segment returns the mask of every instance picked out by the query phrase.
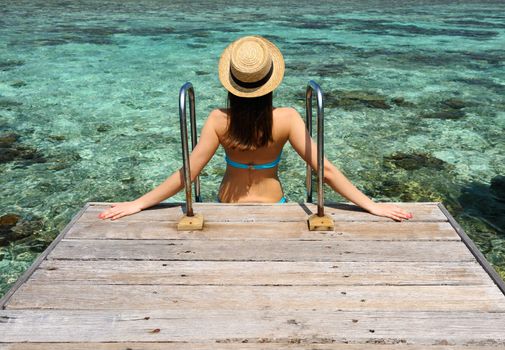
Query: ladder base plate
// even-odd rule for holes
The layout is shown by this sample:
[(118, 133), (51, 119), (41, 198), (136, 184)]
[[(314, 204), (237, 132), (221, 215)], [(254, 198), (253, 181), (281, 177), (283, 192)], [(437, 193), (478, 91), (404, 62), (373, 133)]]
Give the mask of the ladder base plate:
[(194, 214), (194, 216), (190, 216), (184, 215), (180, 220), (177, 225), (177, 230), (180, 231), (184, 231), (201, 230), (203, 229), (204, 219), (202, 214)]
[(309, 230), (312, 231), (333, 231), (334, 229), (334, 223), (333, 219), (329, 216), (325, 214), (325, 215), (321, 217), (316, 214), (314, 214), (309, 217), (308, 222)]

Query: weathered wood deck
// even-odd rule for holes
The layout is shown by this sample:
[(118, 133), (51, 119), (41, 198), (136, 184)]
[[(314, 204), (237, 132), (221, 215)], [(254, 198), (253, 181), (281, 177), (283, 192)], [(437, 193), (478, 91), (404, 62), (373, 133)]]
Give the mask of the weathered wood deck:
[(0, 349), (328, 349), (476, 349), (505, 348), (505, 297), (502, 282), (493, 280), (497, 275), (442, 206), (435, 203), (399, 204), (415, 213), (412, 221), (401, 223), (370, 215), (347, 205), (328, 205), (325, 210), (336, 220), (335, 232), (309, 232), (305, 219), (317, 208), (311, 204), (243, 205), (196, 203), (194, 211), (205, 215), (204, 232), (176, 232), (176, 223), (182, 212), (180, 205), (163, 206), (112, 222), (98, 220), (97, 215), (106, 204), (89, 203), (72, 221), (0, 302)]

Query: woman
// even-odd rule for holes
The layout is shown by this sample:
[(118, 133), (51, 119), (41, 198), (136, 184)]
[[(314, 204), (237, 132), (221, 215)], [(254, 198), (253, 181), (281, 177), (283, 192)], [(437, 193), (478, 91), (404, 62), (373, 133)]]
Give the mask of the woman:
[[(228, 92), (228, 109), (215, 109), (210, 113), (202, 129), (200, 140), (190, 156), (191, 177), (193, 181), (215, 153), (220, 144), (225, 148), (227, 166), (219, 191), (218, 201), (236, 203), (259, 202), (268, 203), (285, 202), (282, 187), (277, 175), (278, 165), (283, 147), (288, 140), (299, 155), (315, 169), (317, 169), (317, 147), (309, 135), (299, 113), (294, 108), (273, 108), (272, 103), (272, 91), (281, 83), (284, 73), (284, 63), (282, 55), (276, 46), (261, 36), (248, 36), (236, 40), (224, 50), (219, 63), (219, 79)], [(360, 191), (330, 162), (324, 158), (324, 180), (333, 189), (352, 202), (375, 215), (388, 217), (398, 221), (411, 218), (411, 214), (392, 204), (375, 203)], [(174, 173), (155, 189), (131, 202), (116, 203), (99, 215), (101, 219), (117, 219), (124, 216), (133, 214), (159, 203), (179, 192), (184, 186), (183, 173), (182, 169)]]

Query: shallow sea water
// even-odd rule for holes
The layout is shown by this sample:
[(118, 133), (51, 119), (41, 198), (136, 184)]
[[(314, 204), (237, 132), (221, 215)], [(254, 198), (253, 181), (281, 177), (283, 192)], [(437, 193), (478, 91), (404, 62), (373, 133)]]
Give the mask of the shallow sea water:
[[(179, 87), (188, 80), (195, 85), (199, 129), (211, 109), (224, 106), (226, 94), (217, 77), (217, 61), (224, 47), (238, 37), (251, 34), (265, 35), (282, 50), (286, 63), (286, 76), (274, 96), (275, 105), (293, 106), (304, 114), (304, 92), (307, 81), (314, 78), (322, 87), (326, 97), (326, 153), (357, 186), (379, 201), (442, 201), (505, 279), (505, 2), (382, 1), (332, 2), (277, 1), (235, 2), (129, 1), (0, 1), (0, 192), (0, 296), (4, 293), (87, 201), (129, 201), (148, 191), (181, 166), (177, 98)], [(304, 201), (304, 164), (288, 145), (279, 168), (288, 201)], [(214, 201), (224, 168), (221, 148), (201, 174), (204, 201)], [(339, 196), (326, 189), (327, 201), (341, 201)], [(184, 201), (182, 192), (168, 201)]]

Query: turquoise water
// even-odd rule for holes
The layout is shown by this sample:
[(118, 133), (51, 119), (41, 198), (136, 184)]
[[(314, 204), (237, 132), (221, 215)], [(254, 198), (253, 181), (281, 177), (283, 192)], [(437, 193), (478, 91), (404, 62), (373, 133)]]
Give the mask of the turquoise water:
[[(443, 201), (500, 274), (505, 277), (505, 6), (503, 2), (404, 1), (392, 4), (386, 1), (368, 1), (309, 4), (303, 1), (238, 3), (163, 1), (0, 1), (0, 194), (0, 295), (4, 293), (87, 201), (129, 201), (148, 191), (181, 166), (178, 122), (177, 93), (183, 82), (190, 81), (195, 85), (199, 128), (210, 110), (224, 105), (226, 95), (217, 78), (217, 61), (226, 44), (243, 35), (262, 34), (278, 45), (286, 58), (286, 77), (274, 96), (275, 105), (293, 105), (302, 115), (305, 85), (310, 78), (319, 82), (326, 96), (326, 153), (358, 187), (377, 200), (408, 201)], [(279, 171), (289, 201), (304, 201), (304, 164), (290, 147), (286, 147)], [(201, 175), (204, 201), (214, 201), (224, 167), (221, 149)], [(328, 190), (325, 197), (332, 202), (342, 199)], [(183, 201), (182, 192), (169, 201)]]

